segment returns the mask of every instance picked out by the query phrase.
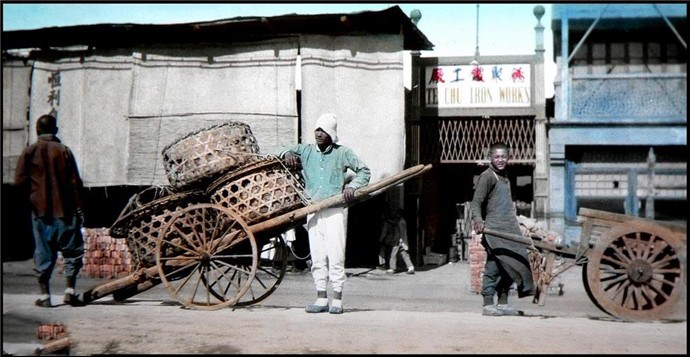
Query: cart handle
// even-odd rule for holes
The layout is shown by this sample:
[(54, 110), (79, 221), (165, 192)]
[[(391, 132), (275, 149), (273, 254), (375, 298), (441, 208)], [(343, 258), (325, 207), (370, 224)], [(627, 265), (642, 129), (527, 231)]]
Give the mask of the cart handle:
[(516, 242), (525, 244), (529, 246), (528, 249), (532, 250), (536, 250), (534, 243), (531, 238), (529, 238), (519, 235), (485, 228), (482, 233), (487, 233), (493, 235)]
[(374, 196), (382, 192), (411, 178), (426, 172), (432, 168), (432, 164), (420, 164), (402, 171), (397, 174), (368, 185), (359, 188), (355, 190), (355, 198), (350, 202), (345, 202), (341, 193), (316, 202), (307, 206), (275, 217), (255, 224), (250, 226), (249, 230), (254, 234), (300, 220), (310, 214), (326, 208), (342, 204), (349, 206)]

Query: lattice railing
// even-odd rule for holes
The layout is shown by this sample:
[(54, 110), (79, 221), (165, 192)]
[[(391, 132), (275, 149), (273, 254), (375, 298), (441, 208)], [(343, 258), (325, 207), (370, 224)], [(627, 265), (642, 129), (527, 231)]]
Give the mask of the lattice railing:
[(498, 141), (503, 141), (511, 147), (511, 163), (535, 163), (535, 143), (534, 120), (527, 118), (500, 118), (478, 119), (444, 119), (432, 120), (425, 123), (422, 129), (422, 156), (425, 161), (448, 163), (474, 163), (488, 160), (489, 155), (488, 151), (491, 144)]
[(655, 75), (650, 74), (645, 76), (639, 75), (619, 76), (584, 76), (573, 78), (571, 88), (570, 119), (603, 120), (618, 120), (622, 118), (629, 121), (642, 120), (687, 120), (687, 79), (685, 74), (668, 75), (664, 77), (659, 74)]

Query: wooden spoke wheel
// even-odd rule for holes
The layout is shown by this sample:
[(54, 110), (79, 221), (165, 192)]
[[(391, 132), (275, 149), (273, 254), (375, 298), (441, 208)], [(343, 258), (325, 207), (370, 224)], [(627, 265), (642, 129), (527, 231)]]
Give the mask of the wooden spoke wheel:
[[(239, 306), (247, 306), (262, 301), (272, 293), (280, 284), (286, 272), (289, 253), (289, 248), (282, 237), (278, 235), (267, 240), (267, 243), (260, 247), (256, 273), (247, 292), (241, 296), (239, 301), (234, 305)], [(248, 279), (248, 275), (240, 270), (231, 273), (231, 277), (237, 285)], [(215, 290), (211, 290), (213, 294)], [(243, 269), (247, 271), (250, 269)]]
[[(196, 204), (177, 211), (163, 229), (156, 245), (156, 263), (161, 281), (166, 287), (171, 297), (191, 309), (215, 310), (236, 304), (249, 289), (257, 270), (258, 262), (258, 251), (254, 236), (243, 219), (229, 209), (214, 204)], [(243, 280), (237, 279), (238, 274)]]
[(678, 234), (661, 227), (626, 223), (612, 228), (606, 237), (602, 238), (590, 253), (588, 261), (583, 268), (585, 288), (591, 300), (606, 313), (625, 320), (640, 321), (659, 320), (673, 310), (681, 295), (685, 278), (685, 261), (686, 247)]

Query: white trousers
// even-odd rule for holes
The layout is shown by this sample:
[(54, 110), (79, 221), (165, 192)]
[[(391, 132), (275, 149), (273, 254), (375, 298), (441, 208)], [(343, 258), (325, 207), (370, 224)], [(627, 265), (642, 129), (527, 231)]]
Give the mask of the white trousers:
[(326, 291), (329, 278), (334, 292), (341, 292), (346, 279), (345, 266), (345, 255), (346, 241), (344, 215), (344, 207), (330, 207), (307, 216), (307, 225), (312, 263), (311, 270), (315, 285), (317, 291)]

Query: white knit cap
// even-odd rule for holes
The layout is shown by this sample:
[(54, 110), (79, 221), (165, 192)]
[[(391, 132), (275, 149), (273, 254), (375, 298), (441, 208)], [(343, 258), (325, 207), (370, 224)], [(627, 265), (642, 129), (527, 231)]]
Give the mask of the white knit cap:
[(315, 130), (320, 128), (330, 136), (333, 143), (335, 143), (338, 141), (337, 130), (337, 126), (336, 115), (332, 113), (327, 113), (320, 116), (317, 120), (315, 126)]

